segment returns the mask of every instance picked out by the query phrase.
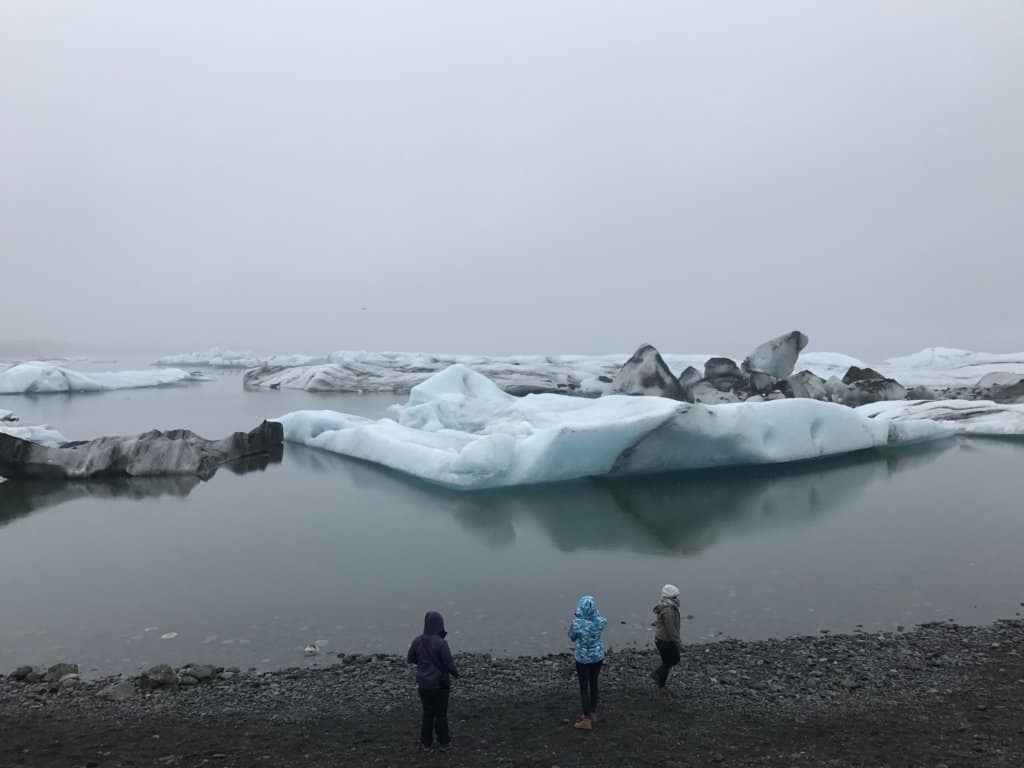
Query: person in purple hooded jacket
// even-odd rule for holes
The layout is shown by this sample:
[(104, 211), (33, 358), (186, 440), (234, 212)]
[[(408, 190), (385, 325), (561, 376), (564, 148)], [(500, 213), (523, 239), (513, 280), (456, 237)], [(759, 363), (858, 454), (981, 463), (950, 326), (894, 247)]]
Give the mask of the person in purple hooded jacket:
[(417, 665), (416, 681), (422, 705), (421, 742), (424, 748), (431, 748), (435, 729), (440, 748), (446, 749), (451, 741), (447, 717), (451, 680), (458, 677), (458, 672), (453, 660), (449, 646), (445, 639), (446, 634), (442, 615), (435, 611), (430, 611), (425, 614), (423, 634), (413, 640), (407, 656), (408, 663)]

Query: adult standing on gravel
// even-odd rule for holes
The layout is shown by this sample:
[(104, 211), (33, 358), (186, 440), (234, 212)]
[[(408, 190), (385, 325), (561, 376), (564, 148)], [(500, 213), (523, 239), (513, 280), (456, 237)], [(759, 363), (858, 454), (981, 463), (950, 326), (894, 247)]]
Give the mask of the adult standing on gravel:
[(651, 675), (659, 689), (665, 688), (671, 669), (679, 663), (681, 654), (679, 589), (670, 583), (662, 586), (660, 603), (654, 607), (655, 618), (655, 641), (662, 663)]
[(430, 611), (425, 614), (423, 634), (413, 639), (406, 661), (417, 666), (417, 686), (422, 705), (421, 742), (424, 749), (432, 748), (435, 729), (440, 749), (446, 749), (451, 741), (447, 717), (451, 680), (459, 676), (447, 642), (443, 618), (439, 612)]
[(574, 728), (582, 730), (591, 730), (597, 719), (596, 709), (598, 702), (598, 680), (605, 654), (602, 637), (602, 633), (608, 621), (597, 611), (596, 599), (592, 596), (586, 595), (579, 599), (574, 617), (568, 629), (568, 636), (575, 644), (576, 669), (579, 683), (583, 716), (575, 723)]

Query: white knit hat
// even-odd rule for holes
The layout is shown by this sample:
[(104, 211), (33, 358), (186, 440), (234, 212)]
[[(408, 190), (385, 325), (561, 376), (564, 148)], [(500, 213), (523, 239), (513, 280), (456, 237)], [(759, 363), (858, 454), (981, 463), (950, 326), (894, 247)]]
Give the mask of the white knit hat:
[(667, 584), (662, 587), (661, 592), (661, 596), (664, 598), (677, 598), (680, 593), (679, 589), (675, 586), (671, 584)]

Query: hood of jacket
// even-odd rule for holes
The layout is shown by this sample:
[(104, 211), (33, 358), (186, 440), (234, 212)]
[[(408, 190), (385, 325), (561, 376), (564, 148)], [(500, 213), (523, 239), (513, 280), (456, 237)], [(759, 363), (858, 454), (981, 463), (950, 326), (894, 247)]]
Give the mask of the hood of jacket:
[(443, 638), (447, 635), (444, 626), (444, 621), (442, 615), (436, 611), (430, 611), (425, 614), (423, 635), (434, 635)]
[(580, 618), (587, 619), (593, 619), (598, 615), (596, 601), (593, 596), (585, 595), (579, 599), (576, 610), (575, 615)]

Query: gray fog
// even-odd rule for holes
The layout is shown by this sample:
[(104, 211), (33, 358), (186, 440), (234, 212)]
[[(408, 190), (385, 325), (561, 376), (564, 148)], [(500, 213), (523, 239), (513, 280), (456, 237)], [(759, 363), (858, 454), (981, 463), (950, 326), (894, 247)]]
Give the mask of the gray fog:
[(1016, 0), (697, 2), (279, 2), (224, 0), (214, 3), (0, 0), (0, 344), (181, 352), (219, 344), (272, 352), (384, 349), (510, 353), (621, 352), (648, 340), (666, 351), (742, 353), (770, 336), (799, 327), (811, 336), (811, 349), (842, 351), (874, 360), (936, 344), (999, 352), (1024, 347), (1024, 4)]

